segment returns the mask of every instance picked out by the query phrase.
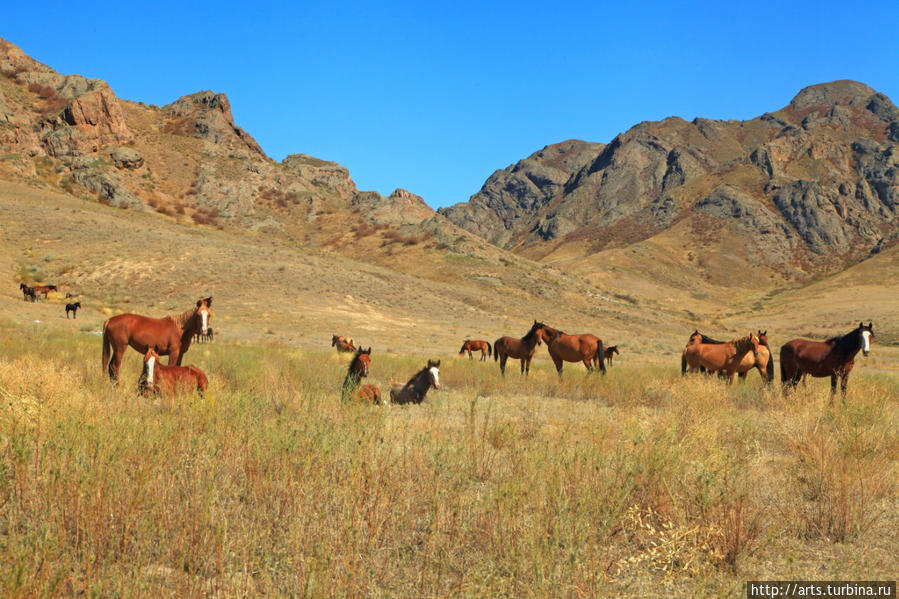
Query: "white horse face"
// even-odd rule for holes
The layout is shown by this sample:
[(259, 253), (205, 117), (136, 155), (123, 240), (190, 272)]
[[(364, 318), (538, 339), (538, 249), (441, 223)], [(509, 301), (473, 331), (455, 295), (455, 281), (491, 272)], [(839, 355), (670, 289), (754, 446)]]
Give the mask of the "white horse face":
[(870, 339), (872, 335), (872, 332), (868, 330), (863, 330), (861, 334), (862, 336), (862, 351), (864, 356), (868, 356), (870, 349)]
[(156, 357), (152, 355), (147, 359), (146, 364), (147, 374), (146, 381), (148, 385), (154, 385), (154, 372)]
[(433, 385), (435, 389), (440, 389), (439, 376), (439, 370), (437, 366), (432, 366), (429, 370), (432, 376), (433, 381)]

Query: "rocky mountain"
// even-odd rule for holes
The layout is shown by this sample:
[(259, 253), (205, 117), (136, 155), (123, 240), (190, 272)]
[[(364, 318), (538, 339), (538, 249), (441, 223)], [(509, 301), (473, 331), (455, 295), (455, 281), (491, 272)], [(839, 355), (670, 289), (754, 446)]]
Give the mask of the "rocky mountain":
[(203, 226), (227, 226), (265, 232), (311, 244), (324, 244), (340, 233), (363, 226), (413, 228), (436, 215), (420, 197), (401, 189), (388, 196), (358, 190), (346, 167), (302, 154), (292, 154), (279, 163), (269, 158), (251, 135), (235, 124), (227, 96), (206, 90), (179, 98), (163, 108), (119, 99), (107, 83), (77, 75), (63, 75), (32, 59), (12, 43), (0, 41), (0, 178), (52, 189), (126, 209), (158, 212), (174, 219)]
[(576, 243), (585, 255), (654, 238), (680, 224), (687, 225), (689, 242), (707, 242), (711, 236), (747, 247), (750, 262), (781, 270), (796, 269), (810, 273), (856, 261), (896, 241), (899, 203), (899, 111), (888, 98), (861, 83), (840, 81), (804, 88), (786, 107), (748, 121), (684, 120), (674, 117), (658, 122), (643, 122), (604, 145), (570, 141), (547, 147), (503, 171), (497, 171), (469, 201), (439, 211), (461, 227), (495, 243), (539, 257)]

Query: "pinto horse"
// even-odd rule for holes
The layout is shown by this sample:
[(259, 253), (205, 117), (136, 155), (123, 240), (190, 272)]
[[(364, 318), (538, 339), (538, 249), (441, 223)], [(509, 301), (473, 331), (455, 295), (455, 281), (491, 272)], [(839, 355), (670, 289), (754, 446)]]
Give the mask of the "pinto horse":
[(356, 351), (356, 346), (354, 345), (354, 341), (351, 337), (347, 337), (335, 335), (332, 335), (332, 347), (336, 347), (338, 353), (347, 353)]
[(831, 401), (836, 392), (837, 378), (841, 380), (841, 393), (845, 396), (849, 375), (854, 365), (854, 359), (858, 352), (862, 351), (864, 356), (869, 355), (871, 339), (874, 335), (873, 330), (873, 323), (865, 324), (861, 321), (857, 328), (844, 335), (834, 337), (822, 342), (800, 339), (791, 340), (780, 348), (781, 377), (784, 388), (793, 388), (807, 374), (816, 377), (831, 376)]
[(491, 355), (492, 353), (491, 345), (487, 341), (481, 340), (465, 340), (459, 352), (460, 357), (462, 355), (467, 351), (469, 359), (473, 359), (472, 351), (481, 351), (481, 356), (480, 361), (485, 361), (487, 357)]
[(501, 372), (504, 377), (507, 358), (519, 359), (521, 364), (521, 373), (528, 376), (530, 363), (536, 351), (536, 346), (541, 344), (540, 338), (537, 332), (542, 323), (539, 323), (535, 320), (533, 325), (526, 335), (520, 339), (512, 337), (506, 336), (496, 340), (493, 345), (494, 353), (494, 360), (499, 362)]
[(607, 363), (607, 366), (610, 367), (613, 365), (613, 355), (620, 355), (617, 344), (613, 346), (605, 347), (604, 353), (604, 357)]
[(541, 323), (538, 334), (545, 343), (556, 368), (559, 377), (562, 377), (563, 362), (582, 362), (589, 372), (597, 368), (605, 375), (606, 367), (603, 359), (605, 352), (601, 339), (591, 334), (576, 334), (570, 335)]
[(353, 360), (350, 364), (342, 388), (342, 399), (345, 401), (351, 399), (358, 401), (376, 404), (382, 403), (381, 397), (381, 393), (377, 386), (371, 384), (359, 386), (361, 378), (368, 376), (371, 363), (371, 346), (367, 349), (358, 348)]
[(722, 343), (703, 343), (701, 335), (697, 332), (692, 335), (682, 357), (682, 367), (689, 367), (690, 372), (698, 372), (702, 366), (711, 372), (724, 371), (728, 383), (732, 383), (735, 374), (746, 354), (751, 352), (754, 358), (758, 358), (759, 350), (759, 339), (756, 334), (751, 333), (745, 337)]
[(138, 383), (139, 391), (143, 396), (151, 393), (172, 396), (187, 394), (195, 391), (201, 395), (205, 392), (208, 386), (208, 379), (203, 371), (192, 365), (184, 367), (180, 366), (164, 365), (159, 362), (159, 355), (155, 348), (149, 348), (144, 355), (142, 373)]
[(392, 385), (390, 392), (390, 396), (391, 402), (399, 404), (413, 403), (420, 404), (424, 399), (428, 391), (431, 387), (438, 389), (440, 388), (439, 379), (439, 370), (440, 360), (434, 361), (428, 360), (427, 366), (417, 373), (404, 385)]
[[(104, 370), (107, 370), (111, 381), (116, 382), (125, 350), (129, 345), (144, 355), (150, 347), (154, 347), (159, 355), (169, 355), (169, 365), (180, 365), (184, 354), (188, 351), (191, 341), (198, 331), (205, 333), (208, 327), (212, 297), (197, 300), (196, 306), (180, 314), (171, 315), (163, 318), (154, 318), (128, 313), (115, 316), (104, 322), (103, 329), (103, 339), (102, 362)], [(113, 355), (110, 360), (110, 347)]]

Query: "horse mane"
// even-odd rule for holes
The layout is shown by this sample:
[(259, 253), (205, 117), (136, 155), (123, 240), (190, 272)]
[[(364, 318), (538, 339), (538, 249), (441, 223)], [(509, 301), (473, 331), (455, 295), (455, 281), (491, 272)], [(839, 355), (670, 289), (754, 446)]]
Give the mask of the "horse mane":
[(834, 343), (834, 350), (838, 351), (841, 355), (846, 355), (850, 353), (854, 350), (857, 351), (861, 346), (858, 341), (860, 336), (858, 334), (861, 327), (857, 327), (846, 334), (833, 337), (825, 342), (829, 344)]
[(196, 314), (197, 308), (193, 307), (180, 314), (174, 314), (168, 316), (175, 324), (179, 329), (184, 330), (186, 323)]
[(740, 351), (747, 348), (751, 343), (752, 335), (748, 335), (743, 337), (731, 340), (731, 342), (739, 352)]
[(701, 342), (704, 344), (724, 344), (728, 342), (724, 341), (713, 339), (705, 335), (700, 333), (701, 338)]

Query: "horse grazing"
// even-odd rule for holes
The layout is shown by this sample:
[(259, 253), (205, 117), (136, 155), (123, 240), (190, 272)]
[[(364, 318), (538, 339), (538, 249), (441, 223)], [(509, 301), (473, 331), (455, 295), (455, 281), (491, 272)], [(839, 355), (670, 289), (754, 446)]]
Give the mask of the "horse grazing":
[(837, 378), (841, 380), (841, 393), (845, 395), (849, 375), (853, 367), (856, 354), (861, 350), (864, 356), (869, 355), (871, 339), (874, 335), (873, 330), (873, 323), (865, 324), (861, 321), (857, 328), (844, 335), (834, 337), (822, 342), (800, 339), (791, 340), (782, 346), (780, 350), (781, 378), (785, 388), (793, 388), (807, 374), (816, 377), (831, 376), (831, 400), (836, 392)]
[(352, 338), (336, 335), (332, 335), (332, 347), (336, 347), (338, 353), (347, 353), (356, 351), (356, 347)]
[(496, 340), (493, 345), (494, 353), (494, 360), (499, 361), (501, 372), (504, 377), (507, 358), (520, 359), (521, 371), (526, 377), (528, 375), (530, 363), (536, 351), (536, 346), (541, 344), (537, 331), (542, 324), (535, 320), (530, 330), (520, 339), (512, 337), (506, 336)]
[(724, 371), (728, 383), (732, 383), (735, 374), (746, 354), (751, 352), (754, 358), (758, 358), (759, 350), (759, 337), (753, 333), (741, 338), (722, 343), (703, 343), (701, 335), (697, 332), (692, 335), (688, 344), (683, 353), (682, 360), (683, 372), (688, 367), (690, 372), (698, 372), (702, 366), (711, 372)]
[(562, 374), (563, 362), (582, 362), (589, 372), (597, 368), (605, 375), (606, 367), (603, 359), (605, 354), (602, 341), (593, 334), (578, 334), (570, 335), (541, 323), (537, 333), (546, 345), (560, 378)]
[(427, 366), (417, 373), (404, 385), (392, 385), (390, 392), (390, 398), (392, 403), (402, 404), (411, 403), (420, 404), (424, 399), (428, 391), (431, 387), (438, 389), (440, 388), (439, 379), (439, 370), (440, 360), (434, 361), (428, 360)]
[(69, 312), (72, 311), (72, 318), (77, 318), (77, 310), (82, 307), (80, 301), (73, 303), (66, 303), (65, 309), (67, 320), (69, 317)]
[(351, 399), (358, 401), (376, 404), (382, 403), (381, 397), (381, 393), (377, 386), (371, 384), (359, 386), (361, 378), (368, 376), (371, 363), (370, 355), (371, 353), (371, 346), (367, 349), (358, 348), (352, 361), (349, 366), (342, 388), (342, 399), (345, 401)]
[(481, 351), (481, 356), (480, 361), (485, 361), (487, 357), (491, 355), (492, 353), (491, 345), (487, 341), (481, 340), (465, 340), (459, 352), (459, 355), (463, 355), (467, 351), (469, 359), (473, 359), (472, 351)]
[(20, 288), (23, 293), (23, 301), (28, 301), (35, 302), (36, 298), (34, 287), (27, 286), (25, 283), (20, 283)]
[[(172, 315), (162, 318), (154, 318), (128, 313), (115, 316), (104, 322), (103, 333), (102, 366), (108, 372), (111, 382), (116, 383), (125, 350), (129, 345), (144, 355), (150, 347), (156, 349), (158, 355), (169, 355), (169, 365), (180, 365), (184, 354), (188, 351), (191, 341), (198, 331), (205, 332), (208, 328), (212, 296), (197, 301), (195, 306), (181, 314)], [(110, 360), (110, 347), (113, 355)]]
[(617, 354), (620, 355), (617, 344), (613, 346), (605, 347), (604, 353), (604, 357), (607, 363), (607, 367), (612, 367), (613, 363), (613, 356)]
[(159, 355), (155, 348), (149, 348), (144, 355), (142, 373), (138, 383), (139, 391), (143, 396), (150, 393), (171, 396), (187, 394), (195, 391), (201, 395), (205, 392), (208, 386), (208, 380), (204, 372), (193, 365), (183, 366), (162, 365), (159, 361)]

